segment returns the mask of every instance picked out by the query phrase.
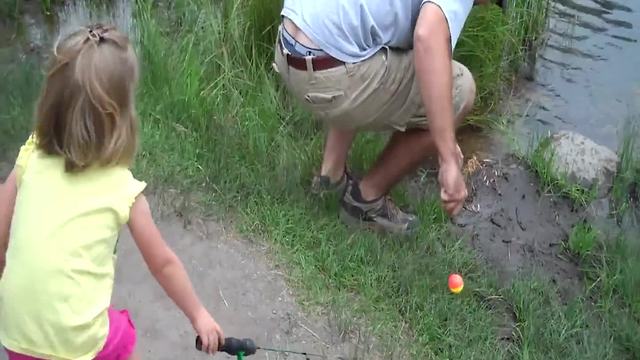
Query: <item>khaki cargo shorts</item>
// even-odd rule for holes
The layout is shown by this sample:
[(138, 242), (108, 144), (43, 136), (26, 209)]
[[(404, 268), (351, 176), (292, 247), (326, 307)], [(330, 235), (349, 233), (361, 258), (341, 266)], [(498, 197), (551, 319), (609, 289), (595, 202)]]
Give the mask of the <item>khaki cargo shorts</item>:
[[(295, 97), (319, 120), (330, 126), (363, 130), (381, 131), (398, 130), (403, 131), (409, 128), (424, 128), (428, 125), (421, 95), (415, 72), (413, 52), (383, 48), (372, 57), (360, 63), (348, 64), (321, 71), (299, 70), (288, 66), (280, 46), (276, 43), (274, 68), (279, 73), (290, 93)], [(471, 73), (464, 65), (453, 60), (453, 99), (456, 115), (460, 114), (466, 104), (474, 99), (469, 99), (475, 92), (475, 83)]]

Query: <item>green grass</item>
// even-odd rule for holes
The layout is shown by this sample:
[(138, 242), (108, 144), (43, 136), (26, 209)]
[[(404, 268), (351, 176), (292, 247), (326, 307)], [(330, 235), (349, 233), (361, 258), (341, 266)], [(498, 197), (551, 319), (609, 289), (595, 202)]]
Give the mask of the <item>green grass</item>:
[[(24, 0), (0, 0), (0, 19), (5, 18), (14, 20), (19, 18), (24, 8)], [(51, 15), (53, 12), (55, 7), (63, 2), (60, 0), (38, 0), (40, 12), (41, 10), (44, 15)]]
[(21, 10), (21, 6), (22, 4), (21, 0), (0, 0), (0, 19), (16, 19)]
[[(322, 136), (319, 126), (290, 102), (280, 90), (276, 76), (270, 69), (262, 46), (252, 46), (256, 33), (248, 30), (242, 5), (227, 10), (230, 15), (224, 16), (209, 4), (202, 2), (197, 7), (178, 3), (170, 12), (176, 15), (160, 22), (153, 19), (164, 16), (147, 7), (139, 13), (144, 70), (139, 108), (143, 124), (143, 149), (135, 170), (148, 179), (157, 179), (155, 187), (172, 186), (208, 192), (202, 199), (209, 207), (228, 212), (237, 219), (239, 227), (246, 232), (270, 240), (289, 267), (291, 283), (302, 289), (302, 300), (310, 305), (320, 305), (355, 318), (366, 318), (366, 332), (393, 343), (405, 332), (412, 340), (405, 350), (418, 358), (495, 358), (496, 340), (492, 332), (493, 316), (473, 293), (490, 294), (496, 290), (462, 243), (448, 233), (446, 219), (434, 197), (412, 203), (428, 225), (417, 237), (409, 239), (384, 238), (365, 233), (351, 233), (338, 221), (335, 199), (321, 201), (308, 196), (309, 178), (320, 160)], [(382, 144), (377, 136), (361, 138), (353, 151), (354, 166), (359, 169), (371, 162)], [(462, 271), (469, 285), (463, 296), (455, 297), (447, 293), (446, 280), (450, 271)], [(183, 24), (180, 32), (172, 32), (171, 24)], [(352, 321), (344, 321), (343, 327), (353, 326)], [(396, 350), (392, 344), (387, 350)]]
[(589, 249), (585, 251), (579, 246), (570, 250), (579, 257), (580, 266), (584, 273), (587, 289), (586, 298), (590, 299), (590, 303), (592, 311), (591, 320), (601, 322), (601, 327), (606, 333), (611, 349), (624, 353), (630, 354), (632, 359), (640, 356), (640, 294), (640, 245), (637, 240), (637, 233), (623, 232), (606, 237), (589, 224), (579, 223), (574, 229), (570, 242), (577, 244), (587, 244)]
[(518, 80), (518, 70), (523, 63), (530, 60), (531, 55), (542, 45), (543, 35), (546, 25), (549, 2), (545, 0), (521, 0), (513, 1), (506, 15), (500, 8), (493, 6), (482, 6), (474, 7), (456, 48), (455, 55), (456, 59), (469, 67), (477, 83), (478, 95), (475, 111), (467, 120), (470, 124), (483, 127), (500, 125), (500, 119), (493, 116), (503, 101), (509, 97), (509, 92)]
[[(163, 7), (140, 0), (136, 13), (143, 73), (137, 100), (142, 130), (142, 146), (134, 171), (157, 191), (171, 187), (194, 195), (205, 209), (226, 220), (233, 220), (240, 231), (271, 243), (278, 259), (287, 265), (289, 281), (299, 292), (299, 299), (305, 306), (328, 309), (339, 331), (363, 333), (363, 343), (374, 337), (388, 359), (394, 351), (418, 359), (577, 358), (583, 354), (632, 354), (624, 351), (607, 353), (610, 338), (602, 325), (589, 330), (579, 312), (558, 302), (553, 285), (526, 279), (507, 289), (499, 289), (489, 271), (479, 263), (462, 238), (455, 237), (433, 191), (420, 198), (409, 198), (401, 188), (395, 194), (418, 213), (425, 224), (415, 238), (382, 237), (364, 232), (351, 232), (338, 221), (336, 199), (319, 200), (308, 195), (309, 180), (320, 162), (323, 138), (320, 126), (287, 97), (270, 66), (274, 26), (279, 8), (279, 2), (186, 0), (164, 3)], [(507, 39), (513, 26), (495, 8), (476, 9), (456, 55), (476, 71), (481, 94), (476, 119), (481, 124), (485, 113), (493, 112), (500, 100), (499, 87), (510, 78), (498, 54), (505, 51), (498, 39)], [(25, 69), (11, 74), (26, 84), (11, 97), (0, 97), (3, 120), (0, 134), (10, 134), (13, 149), (29, 129), (36, 74)], [(488, 299), (500, 297), (515, 306), (517, 342), (506, 346), (495, 337), (505, 312), (490, 305)], [(383, 144), (381, 135), (366, 135), (359, 138), (351, 156), (351, 165), (358, 171), (370, 165)], [(448, 293), (446, 282), (450, 272), (460, 272), (465, 278), (465, 290), (458, 296)], [(589, 335), (579, 335), (580, 330), (589, 331)]]
[(535, 172), (544, 188), (542, 191), (555, 194), (569, 198), (577, 205), (584, 207), (591, 203), (596, 197), (597, 189), (587, 189), (570, 181), (565, 173), (557, 171), (553, 165), (555, 155), (552, 148), (550, 137), (546, 137), (537, 142), (533, 141), (524, 155), (520, 155), (528, 164), (531, 170)]
[[(14, 152), (17, 146), (24, 141), (33, 123), (32, 118), (34, 110), (34, 104), (37, 98), (43, 73), (39, 70), (39, 65), (35, 60), (27, 58), (19, 62), (15, 61), (14, 54), (20, 50), (16, 47), (0, 49), (0, 77), (4, 80), (0, 87), (0, 135), (0, 155)], [(11, 86), (2, 86), (9, 83)]]
[(574, 256), (583, 274), (585, 290), (583, 295), (564, 304), (560, 302), (551, 285), (541, 280), (521, 279), (505, 292), (507, 297), (514, 299), (514, 311), (517, 322), (517, 332), (521, 337), (519, 343), (521, 359), (634, 359), (640, 356), (640, 266), (640, 244), (631, 237), (626, 237), (622, 234), (615, 234), (608, 238), (587, 222), (580, 222), (574, 226), (567, 243), (568, 256)]
[(510, 25), (511, 36), (514, 41), (510, 45), (513, 47), (507, 49), (508, 54), (507, 60), (514, 70), (518, 68), (530, 55), (529, 51), (538, 49), (543, 46), (545, 38), (544, 34), (547, 27), (549, 8), (552, 4), (548, 1), (526, 0), (520, 0), (516, 1), (509, 1), (512, 5), (508, 14), (508, 21)]
[(639, 148), (637, 139), (640, 134), (640, 127), (639, 123), (640, 117), (636, 115), (629, 118), (626, 123), (623, 129), (624, 136), (618, 153), (620, 158), (620, 162), (617, 175), (614, 181), (612, 192), (612, 197), (615, 205), (616, 213), (619, 218), (623, 217), (627, 214), (634, 214), (628, 210), (637, 210), (640, 191), (640, 157), (637, 153)]
[(595, 247), (598, 237), (597, 230), (591, 225), (585, 222), (580, 222), (574, 227), (572, 232), (569, 237), (568, 243), (568, 247), (571, 252), (576, 254), (580, 257), (583, 258), (591, 254)]

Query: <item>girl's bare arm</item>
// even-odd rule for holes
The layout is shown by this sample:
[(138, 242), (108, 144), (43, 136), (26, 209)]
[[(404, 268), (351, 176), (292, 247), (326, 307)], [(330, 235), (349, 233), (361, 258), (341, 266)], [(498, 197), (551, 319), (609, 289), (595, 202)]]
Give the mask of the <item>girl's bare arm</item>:
[(152, 217), (150, 207), (144, 195), (139, 195), (130, 211), (129, 229), (144, 259), (152, 274), (168, 295), (190, 320), (195, 330), (203, 341), (203, 349), (210, 353), (215, 353), (225, 340), (221, 329), (203, 306), (196, 294), (186, 271), (182, 263), (175, 254), (168, 246), (162, 237)]

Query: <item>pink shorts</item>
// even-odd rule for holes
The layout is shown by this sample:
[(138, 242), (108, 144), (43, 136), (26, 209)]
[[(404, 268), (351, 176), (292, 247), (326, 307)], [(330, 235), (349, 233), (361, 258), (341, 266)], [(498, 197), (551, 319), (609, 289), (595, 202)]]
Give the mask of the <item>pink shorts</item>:
[[(133, 354), (136, 343), (136, 334), (135, 327), (129, 315), (128, 311), (124, 310), (119, 310), (109, 309), (108, 313), (109, 319), (109, 331), (107, 339), (103, 348), (94, 360), (128, 360)], [(9, 360), (40, 360), (40, 359), (29, 356), (16, 353), (6, 349)]]

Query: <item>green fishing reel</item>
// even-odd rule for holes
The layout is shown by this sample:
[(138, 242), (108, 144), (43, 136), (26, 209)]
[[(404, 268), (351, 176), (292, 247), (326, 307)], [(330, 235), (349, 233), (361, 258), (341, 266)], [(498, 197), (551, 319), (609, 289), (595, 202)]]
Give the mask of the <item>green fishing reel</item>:
[[(224, 352), (230, 355), (237, 356), (237, 360), (244, 360), (245, 356), (254, 355), (258, 349), (256, 345), (253, 340), (249, 339), (240, 339), (230, 337), (225, 339), (225, 343), (218, 351)], [(202, 342), (199, 336), (196, 339), (196, 349), (202, 352)]]

